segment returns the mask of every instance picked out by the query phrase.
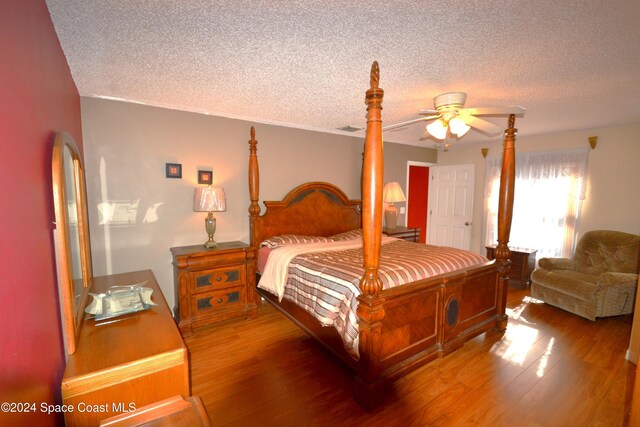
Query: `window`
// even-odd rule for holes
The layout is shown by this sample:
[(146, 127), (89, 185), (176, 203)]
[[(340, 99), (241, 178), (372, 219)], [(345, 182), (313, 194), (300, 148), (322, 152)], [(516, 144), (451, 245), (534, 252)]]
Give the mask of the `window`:
[[(588, 165), (588, 149), (574, 149), (570, 150), (543, 152), (522, 152), (516, 154), (516, 177), (513, 216), (509, 246), (514, 247), (538, 249), (538, 257), (569, 257), (573, 252), (581, 205), (585, 197)], [(487, 157), (485, 184), (486, 242), (494, 245), (497, 241), (497, 223), (498, 193), (502, 158), (497, 156)]]

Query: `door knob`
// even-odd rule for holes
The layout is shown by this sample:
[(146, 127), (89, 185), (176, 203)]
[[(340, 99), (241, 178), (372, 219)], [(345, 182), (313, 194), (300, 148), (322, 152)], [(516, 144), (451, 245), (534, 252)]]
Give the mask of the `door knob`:
[(471, 223), (467, 221), (466, 223), (465, 221), (465, 226), (470, 226), (471, 224)]

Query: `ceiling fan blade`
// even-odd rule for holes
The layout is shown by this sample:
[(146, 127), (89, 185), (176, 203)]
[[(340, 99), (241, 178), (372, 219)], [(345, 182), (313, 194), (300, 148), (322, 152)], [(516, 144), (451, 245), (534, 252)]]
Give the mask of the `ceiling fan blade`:
[(411, 120), (404, 122), (398, 123), (383, 127), (382, 130), (384, 131), (394, 129), (412, 124), (418, 122), (431, 120), (436, 118), (440, 116), (435, 115), (437, 116), (429, 116)]
[(510, 106), (506, 107), (491, 107), (469, 108), (463, 109), (458, 112), (459, 114), (480, 115), (508, 115), (512, 114), (519, 115), (524, 115), (526, 109), (522, 107), (518, 106)]
[(419, 109), (419, 114), (424, 115), (436, 115), (440, 113), (436, 110), (430, 109), (421, 109), (420, 111)]
[(432, 140), (434, 139), (426, 130), (419, 139), (419, 141)]
[(504, 129), (504, 128), (488, 121), (466, 114), (459, 116), (466, 124), (487, 134), (493, 136), (500, 134)]

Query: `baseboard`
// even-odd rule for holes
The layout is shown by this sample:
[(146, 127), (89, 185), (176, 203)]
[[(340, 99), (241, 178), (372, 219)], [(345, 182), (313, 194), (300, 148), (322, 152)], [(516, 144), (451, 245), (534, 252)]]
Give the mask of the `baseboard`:
[(638, 365), (638, 354), (632, 353), (630, 349), (628, 349), (625, 356), (625, 359), (634, 364)]

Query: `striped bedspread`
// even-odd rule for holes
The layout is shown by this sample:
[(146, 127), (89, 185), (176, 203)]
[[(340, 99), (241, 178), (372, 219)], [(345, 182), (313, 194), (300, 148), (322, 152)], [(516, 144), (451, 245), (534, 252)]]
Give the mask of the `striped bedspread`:
[[(362, 239), (347, 243), (348, 248), (336, 248), (336, 242), (312, 244), (316, 248), (310, 249), (311, 244), (295, 245), (288, 245), (271, 251), (266, 267), (258, 286), (295, 303), (316, 317), (322, 325), (335, 327), (341, 336), (347, 351), (355, 358), (359, 358), (358, 347), (359, 330), (356, 313), (359, 281), (364, 273), (363, 262)], [(385, 289), (477, 265), (488, 261), (487, 258), (473, 252), (452, 248), (412, 243), (394, 238), (384, 237), (381, 248), (379, 275)], [(285, 283), (280, 290), (274, 288), (276, 282)], [(339, 242), (344, 246), (346, 242)]]

